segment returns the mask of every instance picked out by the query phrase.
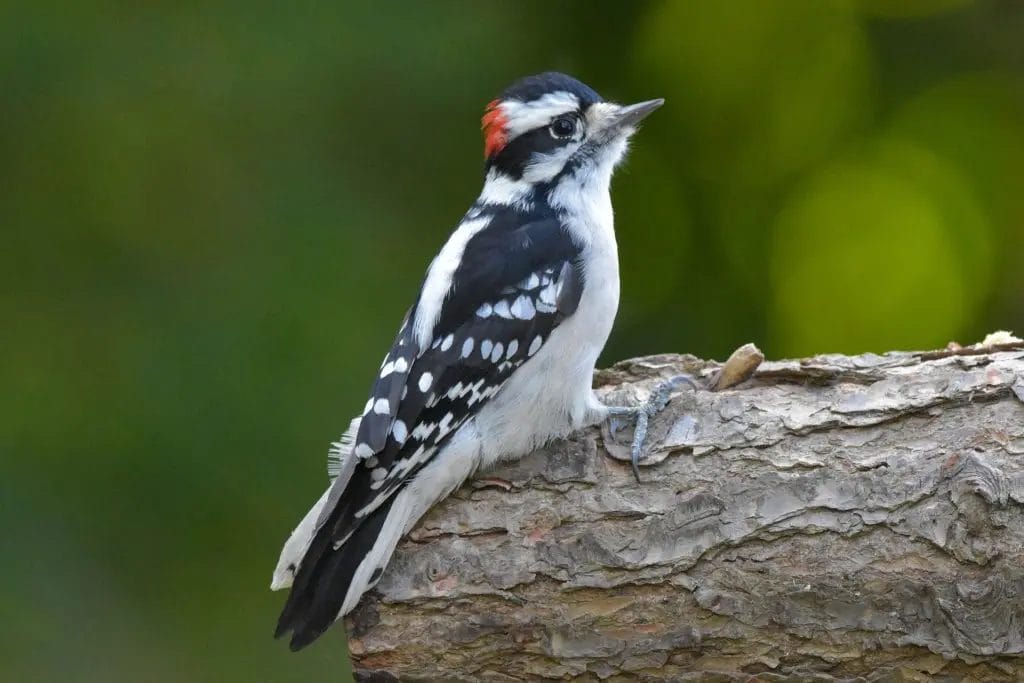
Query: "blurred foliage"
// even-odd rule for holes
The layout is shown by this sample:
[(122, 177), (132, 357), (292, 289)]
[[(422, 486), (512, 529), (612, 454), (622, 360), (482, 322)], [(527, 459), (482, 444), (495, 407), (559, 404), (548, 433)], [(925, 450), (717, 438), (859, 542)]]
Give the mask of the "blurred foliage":
[(4, 232), (0, 295), (0, 501), (6, 535), (0, 599), (0, 677), (5, 681), (346, 681), (347, 662), (339, 629), (298, 657), (269, 638), (283, 596), (266, 591), (280, 544), (325, 484), (324, 452), (364, 401), (370, 378), (432, 255), (479, 189), (481, 106), (517, 76), (554, 67), (575, 74), (609, 97), (627, 101), (664, 95), (669, 102), (644, 128), (614, 186), (624, 286), (620, 318), (603, 360), (670, 350), (721, 358), (742, 342), (755, 340), (773, 357), (832, 351), (861, 352), (975, 341), (991, 329), (1024, 327), (1024, 5), (1015, 0), (747, 0), (735, 3), (660, 2), (330, 3), (24, 3), (0, 6), (0, 212)]

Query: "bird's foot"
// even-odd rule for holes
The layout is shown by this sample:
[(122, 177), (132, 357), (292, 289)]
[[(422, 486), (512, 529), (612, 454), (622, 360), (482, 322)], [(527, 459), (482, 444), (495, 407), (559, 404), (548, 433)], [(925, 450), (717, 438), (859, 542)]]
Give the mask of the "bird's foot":
[(680, 374), (665, 381), (655, 387), (647, 401), (639, 406), (608, 407), (609, 431), (613, 438), (620, 427), (619, 420), (635, 420), (634, 438), (631, 445), (630, 458), (633, 471), (638, 482), (640, 481), (639, 462), (646, 437), (650, 418), (656, 415), (664, 409), (669, 402), (672, 392), (685, 383), (696, 391), (697, 385), (691, 376), (684, 374)]

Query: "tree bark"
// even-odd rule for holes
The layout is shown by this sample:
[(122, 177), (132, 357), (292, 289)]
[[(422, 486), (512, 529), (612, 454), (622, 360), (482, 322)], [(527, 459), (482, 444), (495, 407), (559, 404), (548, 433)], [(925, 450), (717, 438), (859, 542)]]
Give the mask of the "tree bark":
[[(346, 621), (356, 676), (359, 681), (985, 681), (1024, 681), (1024, 346), (1008, 344), (917, 354), (842, 356), (764, 363), (748, 381), (724, 391), (682, 389), (651, 423), (641, 483), (634, 481), (624, 448), (596, 427), (482, 476), (436, 507), (401, 544), (377, 588)], [(664, 355), (623, 362), (597, 375), (596, 382), (606, 404), (638, 404), (658, 381), (680, 372), (711, 379), (719, 365), (684, 356)]]

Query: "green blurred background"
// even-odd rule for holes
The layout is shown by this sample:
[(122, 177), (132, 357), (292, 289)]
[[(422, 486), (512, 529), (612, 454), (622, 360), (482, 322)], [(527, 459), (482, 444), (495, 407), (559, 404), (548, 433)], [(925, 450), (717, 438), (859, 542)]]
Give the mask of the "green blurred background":
[(623, 276), (622, 310), (603, 361), (674, 350), (721, 359), (742, 342), (757, 341), (770, 357), (942, 346), (953, 338), (969, 344), (995, 328), (1024, 328), (1024, 4), (1016, 0), (749, 0), (742, 2), (341, 3), (303, 0), (292, 3), (44, 3), (0, 8), (0, 282), (0, 513), (3, 525), (0, 606), (0, 681), (348, 681), (341, 630), (297, 656), (270, 637), (283, 596), (267, 591), (280, 544), (325, 484), (325, 449), (363, 404), (369, 381), (432, 255), (479, 190), (482, 164), (479, 119), (484, 104), (516, 77), (552, 67), (578, 76), (610, 98), (628, 101), (664, 96), (668, 103), (643, 129), (614, 187)]

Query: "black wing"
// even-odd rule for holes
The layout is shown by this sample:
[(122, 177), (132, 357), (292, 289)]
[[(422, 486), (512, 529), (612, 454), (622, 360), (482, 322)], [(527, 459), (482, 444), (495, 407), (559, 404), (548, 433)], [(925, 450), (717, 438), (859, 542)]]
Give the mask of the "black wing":
[[(395, 372), (378, 380), (356, 439), (356, 453), (364, 456), (371, 474), (366, 502), (355, 513), (356, 520), (372, 511), (425, 463), (440, 444), (495, 394), (516, 368), (537, 352), (556, 326), (576, 308), (582, 289), (582, 277), (577, 260), (579, 249), (558, 221), (554, 218), (514, 227), (497, 218), (467, 243), (464, 255), (436, 325), (430, 346), (415, 356), (410, 323), (405, 325), (383, 366), (386, 371), (391, 361), (404, 370), (408, 359), (409, 372), (400, 378)], [(341, 525), (336, 539), (349, 532)]]
[(578, 247), (556, 218), (516, 225), (513, 213), (497, 216), (468, 242), (428, 346), (422, 349), (413, 340), (416, 306), (407, 317), (378, 375), (357, 433), (353, 452), (362, 462), (340, 479), (319, 521), (315, 536), (303, 559), (278, 626), (278, 634), (294, 630), (292, 647), (299, 647), (313, 640), (336, 619), (355, 571), (376, 540), (387, 517), (394, 494), (424, 467), (448, 438), (498, 392), (510, 376), (541, 348), (557, 325), (576, 310), (583, 288)]

